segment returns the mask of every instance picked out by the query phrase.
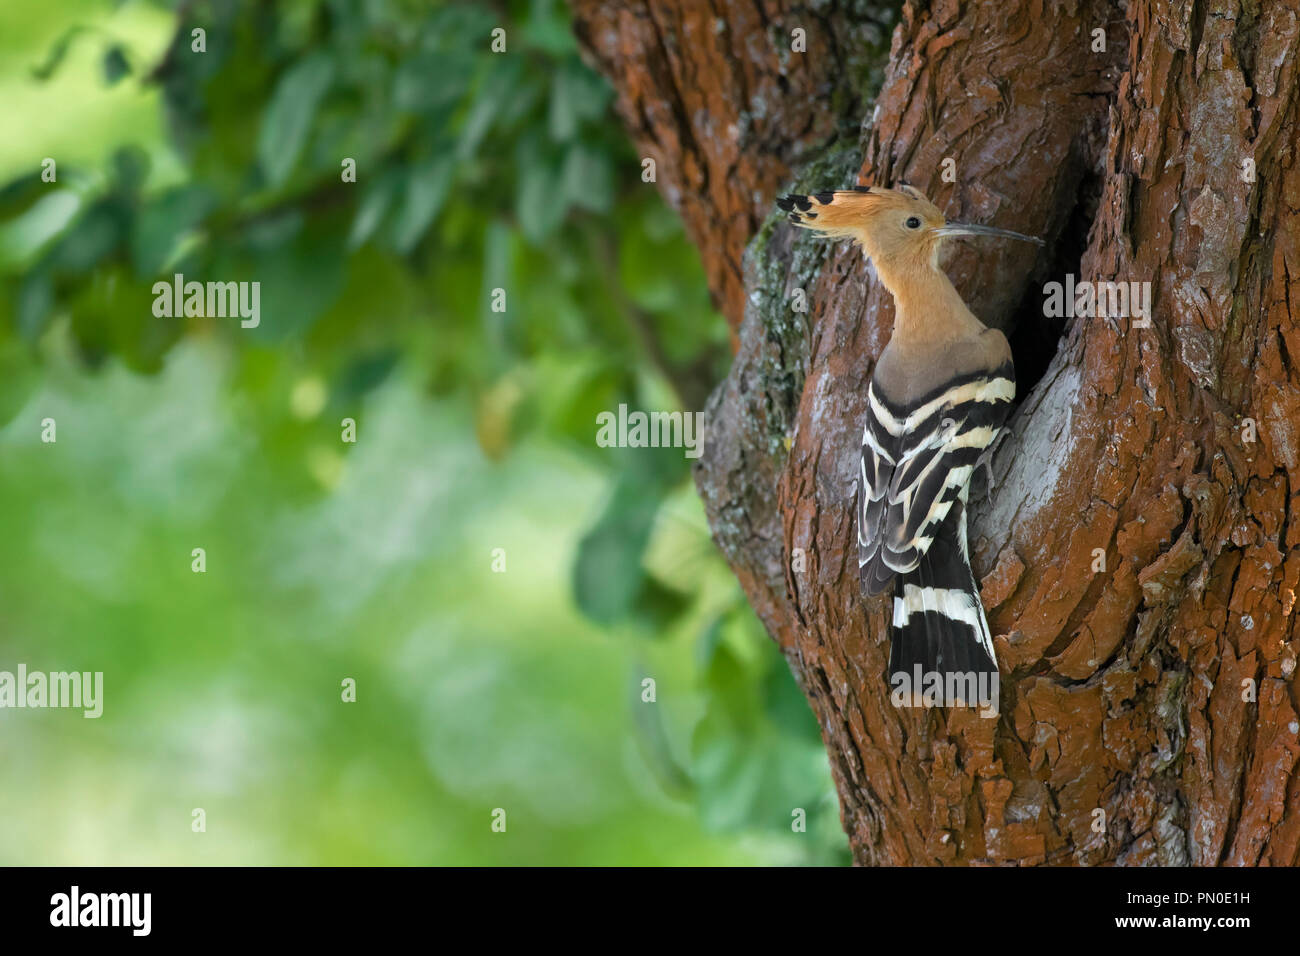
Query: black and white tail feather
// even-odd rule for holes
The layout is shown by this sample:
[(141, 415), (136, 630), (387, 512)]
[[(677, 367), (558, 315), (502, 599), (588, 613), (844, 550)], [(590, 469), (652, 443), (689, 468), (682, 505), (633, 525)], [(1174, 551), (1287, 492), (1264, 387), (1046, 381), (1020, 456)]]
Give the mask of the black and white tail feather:
[(922, 674), (998, 675), (989, 627), (969, 561), (966, 522), (970, 478), (981, 455), (994, 443), (1008, 415), (1015, 394), (1014, 371), (1009, 361), (996, 369), (961, 376), (908, 403), (893, 403), (871, 384), (862, 447), (858, 521), (860, 579), (867, 595), (876, 595), (895, 583), (891, 633), (890, 680), (903, 673), (911, 681), (919, 664)]

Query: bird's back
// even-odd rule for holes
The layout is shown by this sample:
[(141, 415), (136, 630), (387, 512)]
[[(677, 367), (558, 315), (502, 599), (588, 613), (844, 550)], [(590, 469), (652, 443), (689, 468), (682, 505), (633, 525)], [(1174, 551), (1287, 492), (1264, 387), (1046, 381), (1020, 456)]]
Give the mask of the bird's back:
[(1006, 419), (1015, 394), (1014, 371), (1008, 344), (1001, 332), (986, 329), (961, 337), (939, 340), (928, 348), (885, 348), (869, 386), (867, 422), (863, 434), (858, 515), (860, 577), (866, 594), (875, 595), (895, 584), (891, 672), (923, 663), (925, 670), (981, 670), (996, 674), (991, 638), (969, 563), (965, 512), (973, 466), (994, 440)]
[(895, 574), (914, 570), (932, 541), (933, 534), (958, 500), (964, 502), (975, 462), (996, 437), (1007, 416), (1015, 393), (1014, 372), (1007, 340), (999, 331), (987, 329), (967, 338), (936, 343), (931, 349), (895, 349), (892, 341), (880, 358), (869, 385), (868, 413), (863, 435), (859, 519), (860, 566), (864, 588), (870, 595), (882, 592)]
[(998, 369), (1012, 362), (1012, 354), (1006, 336), (998, 330), (980, 326), (959, 337), (947, 337), (913, 342), (894, 336), (889, 342), (878, 360), (871, 379), (878, 395), (897, 405), (911, 405), (941, 389), (956, 378)]

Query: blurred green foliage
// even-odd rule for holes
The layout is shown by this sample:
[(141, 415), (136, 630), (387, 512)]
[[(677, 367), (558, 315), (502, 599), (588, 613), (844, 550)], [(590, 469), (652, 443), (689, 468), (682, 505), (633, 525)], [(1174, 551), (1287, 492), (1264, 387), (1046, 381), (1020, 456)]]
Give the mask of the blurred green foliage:
[[(844, 840), (817, 724), (712, 545), (681, 450), (597, 448), (595, 415), (618, 407), (696, 409), (727, 367), (726, 328), (712, 309), (697, 257), (620, 131), (606, 83), (583, 64), (560, 3), (430, 4), (395, 0), (206, 3), (71, 3), (57, 18), (35, 7), (0, 14), (1, 31), (28, 43), (0, 86), (33, 105), (33, 85), (117, 90), (93, 155), (64, 161), (70, 130), (34, 136), (0, 192), (0, 484), (7, 529), (0, 550), (0, 652), (41, 668), (104, 669), (110, 704), (101, 722), (1, 713), (5, 765), (33, 775), (0, 798), (5, 819), (40, 821), (0, 844), (6, 862), (646, 863), (845, 862)], [(235, 319), (155, 317), (151, 285), (177, 272), (189, 279), (261, 282), (261, 325), (245, 331)], [(229, 821), (217, 846), (188, 839), (191, 806)], [(77, 820), (97, 833), (88, 843), (42, 843), (36, 835)], [(509, 839), (493, 837), (487, 813), (509, 808)], [(340, 674), (358, 678), (358, 704), (338, 703)], [(196, 541), (210, 554), (204, 577), (189, 570)], [(55, 446), (37, 439), (46, 415), (60, 422)], [(339, 442), (342, 418), (358, 421), (358, 444)], [(808, 811), (809, 833), (791, 832), (792, 809)], [(9, 126), (41, 129), (35, 106)], [(495, 547), (509, 555), (505, 575), (490, 570)], [(57, 161), (56, 181), (42, 178), (42, 157)], [(505, 53), (490, 48), (495, 28), (505, 29)], [(149, 128), (141, 100), (166, 118)], [(643, 702), (645, 678), (656, 680), (656, 702)]]

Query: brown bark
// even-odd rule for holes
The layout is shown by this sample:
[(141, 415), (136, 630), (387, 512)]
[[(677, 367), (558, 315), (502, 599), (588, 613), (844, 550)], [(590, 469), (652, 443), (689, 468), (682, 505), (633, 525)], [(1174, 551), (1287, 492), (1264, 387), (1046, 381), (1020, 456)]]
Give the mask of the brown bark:
[[(743, 254), (746, 246), (770, 211), (772, 197), (810, 146), (820, 146), (844, 127), (853, 132), (862, 118), (862, 86), (888, 33), (888, 20), (864, 2), (852, 18), (836, 8), (824, 13), (792, 0), (682, 0), (642, 3), (613, 0), (573, 0), (576, 32), (589, 59), (614, 82), (620, 112), (642, 156), (655, 159), (658, 186), (681, 216), (694, 243), (699, 247), (715, 302), (734, 332), (744, 315)], [(807, 53), (793, 53), (791, 33), (795, 28), (806, 30)]]
[[(745, 262), (746, 306), (734, 368), (711, 402), (709, 440), (696, 476), (718, 541), (764, 623), (781, 646), (820, 720), (856, 860), (866, 863), (1060, 862), (1295, 865), (1300, 853), (1295, 591), (1300, 584), (1300, 320), (1300, 177), (1295, 150), (1300, 123), (1300, 16), (1291, 4), (1091, 2), (1065, 6), (991, 1), (907, 5), (861, 150), (858, 181), (918, 184), (949, 214), (1046, 236), (1048, 251), (995, 243), (957, 251), (947, 270), (978, 316), (1013, 331), (1022, 399), (994, 465), (997, 490), (975, 504), (970, 537), (1003, 673), (1000, 719), (981, 719), (972, 711), (894, 709), (886, 682), (888, 602), (865, 602), (856, 583), (854, 499), (865, 384), (891, 326), (891, 302), (851, 249), (822, 251), (781, 224), (758, 229)], [(674, 72), (635, 57), (642, 34), (608, 20), (602, 61), (629, 103), (657, 101), (688, 76), (709, 112), (694, 128), (724, 127), (743, 105), (708, 71), (712, 58), (680, 36)], [(1069, 319), (1062, 333), (1042, 316), (1043, 284), (1071, 272), (1079, 280), (1152, 282), (1152, 327), (1095, 319)], [(724, 182), (678, 201), (697, 218), (738, 203), (765, 210), (750, 192), (786, 185), (768, 161), (743, 156), (730, 180), (747, 184), (745, 196), (714, 200)], [(802, 188), (843, 187), (858, 165), (841, 145), (791, 168)], [(803, 104), (830, 96), (790, 73), (790, 96)], [(641, 136), (668, 150), (672, 141), (643, 106)], [(794, 313), (786, 300), (797, 286), (808, 291), (809, 314)], [(831, 11), (825, 28), (851, 31), (851, 15)], [(670, 24), (674, 2), (653, 3), (652, 20)], [(1108, 52), (1092, 52), (1092, 30), (1105, 29)], [(955, 160), (956, 183), (939, 178), (945, 158)], [(806, 571), (793, 570), (795, 548), (806, 553)]]

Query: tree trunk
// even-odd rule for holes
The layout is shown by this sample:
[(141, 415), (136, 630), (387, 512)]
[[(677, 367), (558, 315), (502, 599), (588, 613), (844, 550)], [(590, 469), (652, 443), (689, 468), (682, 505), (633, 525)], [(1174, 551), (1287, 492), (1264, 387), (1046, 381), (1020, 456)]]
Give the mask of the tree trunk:
[[(866, 19), (885, 22), (871, 5), (712, 0), (707, 18), (691, 0), (654, 0), (630, 13), (620, 4), (576, 0), (579, 38), (618, 89), (620, 110), (646, 155), (658, 155), (659, 185), (682, 213), (738, 342), (733, 370), (709, 403), (707, 445), (696, 476), (717, 541), (809, 698), (823, 731), (855, 860), (864, 863), (1296, 864), (1300, 850), (1295, 592), (1300, 584), (1300, 117), (1300, 16), (1291, 2), (1130, 3), (944, 2), (905, 5), (874, 106)], [(857, 581), (854, 502), (867, 380), (892, 327), (892, 302), (853, 249), (821, 245), (768, 214), (777, 192), (842, 188), (853, 182), (918, 185), (949, 215), (1046, 237), (1047, 250), (994, 241), (956, 249), (946, 269), (976, 314), (1011, 334), (1021, 399), (994, 463), (995, 490), (972, 489), (971, 543), (1002, 671), (1000, 718), (988, 720), (969, 710), (895, 709), (886, 684), (888, 601), (863, 599)], [(1073, 281), (1150, 282), (1152, 319), (1045, 318), (1045, 285)], [(807, 53), (790, 52), (793, 29), (806, 30)], [(842, 131), (865, 115), (859, 143)]]

